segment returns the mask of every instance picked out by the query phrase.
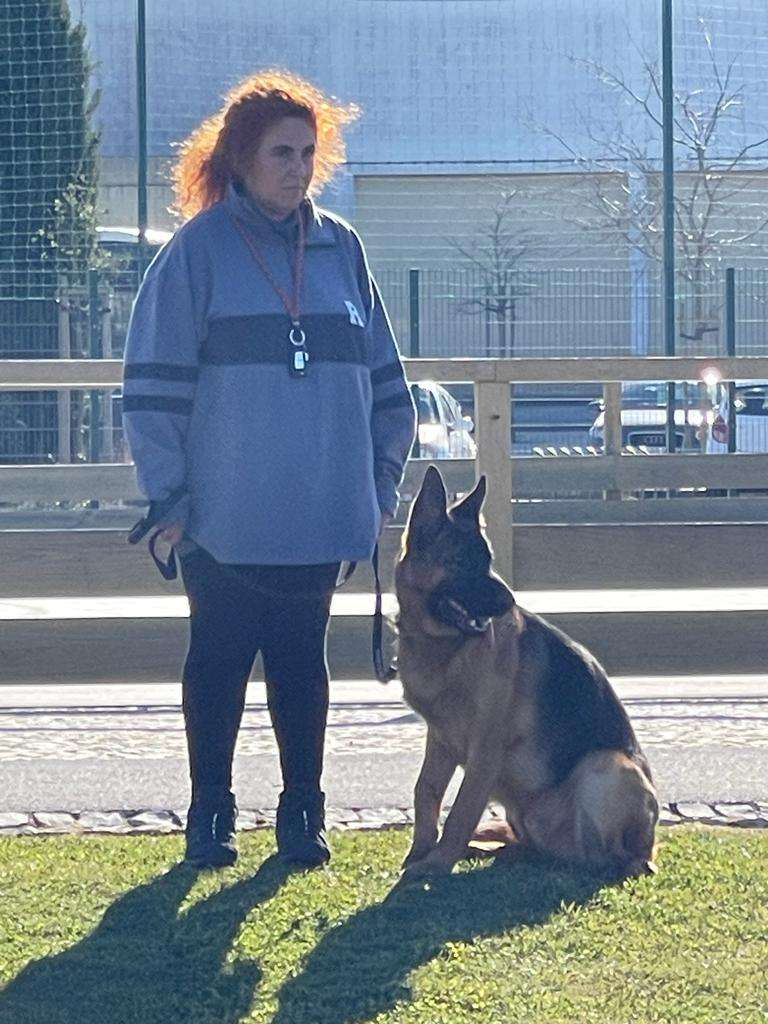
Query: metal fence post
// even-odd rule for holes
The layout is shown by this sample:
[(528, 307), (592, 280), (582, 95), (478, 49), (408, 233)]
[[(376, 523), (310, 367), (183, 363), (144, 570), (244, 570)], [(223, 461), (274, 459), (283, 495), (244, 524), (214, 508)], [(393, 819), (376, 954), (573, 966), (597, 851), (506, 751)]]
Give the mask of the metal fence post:
[[(102, 421), (103, 425), (101, 452), (106, 462), (113, 462), (115, 454), (114, 436), (113, 391), (103, 391), (103, 398)], [(100, 309), (101, 339), (101, 358), (108, 359), (113, 359), (112, 334), (112, 308), (114, 300), (114, 295), (110, 292), (105, 306)]]
[(149, 262), (149, 254), (146, 239), (146, 231), (148, 224), (148, 162), (147, 117), (146, 38), (146, 7), (145, 0), (137, 0), (136, 31), (136, 90), (137, 112), (137, 225), (139, 230), (138, 245), (138, 262), (139, 282), (142, 278)]
[(488, 534), (494, 551), (496, 571), (511, 585), (513, 580), (512, 478), (510, 452), (511, 418), (510, 386), (508, 382), (474, 382), (475, 408), (475, 424), (478, 452), (476, 463), (476, 476), (486, 475), (488, 488), (484, 511)]
[[(98, 270), (88, 270), (89, 357), (93, 359), (98, 359), (102, 357), (102, 328), (99, 289), (99, 275)], [(101, 447), (101, 396), (98, 390), (90, 390), (90, 424), (89, 439), (90, 461), (96, 463), (100, 461)]]
[(492, 295), (490, 284), (486, 283), (484, 289), (484, 301), (483, 308), (485, 336), (485, 356), (490, 358), (493, 354), (491, 309)]
[[(664, 291), (664, 351), (667, 356), (675, 356), (675, 282), (674, 133), (673, 27), (672, 10), (672, 0), (662, 0), (661, 6), (662, 40), (662, 103), (663, 157), (663, 251)], [(676, 394), (675, 382), (667, 382), (667, 417), (666, 428), (667, 452), (676, 451), (676, 431), (675, 416)]]
[[(57, 411), (58, 446), (57, 462), (62, 463), (71, 463), (71, 391), (67, 388), (58, 388), (57, 393)], [(58, 300), (58, 350), (60, 359), (71, 359), (71, 344), (70, 303), (63, 293)]]
[[(736, 319), (735, 296), (735, 270), (732, 266), (725, 270), (726, 338), (726, 356), (736, 356)], [(729, 381), (727, 385), (728, 389), (728, 453), (736, 452), (736, 412), (735, 408), (736, 386), (734, 381)]]
[(420, 306), (419, 285), (420, 271), (413, 267), (409, 272), (409, 353), (412, 358), (417, 358), (420, 354)]

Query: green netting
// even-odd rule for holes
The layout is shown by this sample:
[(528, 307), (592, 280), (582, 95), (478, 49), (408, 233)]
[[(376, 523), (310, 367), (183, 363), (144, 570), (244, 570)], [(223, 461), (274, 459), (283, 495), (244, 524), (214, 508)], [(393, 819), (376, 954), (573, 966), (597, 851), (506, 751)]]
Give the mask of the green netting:
[[(78, 297), (95, 257), (97, 136), (89, 124), (96, 98), (92, 93), (84, 29), (72, 21), (66, 0), (2, 0), (0, 7), (0, 233), (0, 358), (52, 358), (81, 352), (76, 315), (69, 319), (69, 307), (81, 305)], [(84, 403), (79, 396), (53, 392), (0, 392), (0, 462), (17, 463), (68, 461), (80, 455)], [(62, 331), (62, 309), (67, 313), (66, 328)]]
[[(85, 47), (85, 30), (72, 21), (66, 0), (3, 0), (0, 10), (0, 134), (3, 140), (0, 158), (0, 301), (13, 303), (11, 316), (20, 321), (19, 299), (29, 303), (29, 326), (47, 324), (50, 315), (44, 304), (81, 281), (93, 259), (96, 237), (96, 172), (97, 136), (89, 124), (96, 99), (90, 91), (90, 66)], [(12, 337), (3, 332), (3, 348), (17, 355), (39, 354), (40, 338), (17, 331)]]
[[(326, 1), (322, 15), (306, 20), (306, 0), (273, 3), (145, 0), (149, 227), (171, 229), (169, 167), (179, 141), (218, 107), (225, 92), (248, 73), (270, 66), (288, 67), (344, 101), (360, 103), (363, 117), (348, 135), (348, 166), (320, 201), (353, 221), (362, 233), (405, 353), (418, 338), (422, 356), (657, 354), (662, 351), (660, 142), (658, 76), (660, 3), (547, 0), (543, 19), (537, 5)], [(138, 204), (136, 50), (137, 0), (0, 0), (0, 357), (121, 356), (131, 304), (138, 282), (135, 235)], [(768, 297), (768, 4), (763, 0), (675, 0), (677, 352), (710, 355), (723, 351), (724, 267), (736, 266), (738, 351), (768, 352), (764, 326)], [(51, 395), (0, 394), (0, 462), (118, 457), (119, 401), (72, 393), (70, 405)], [(123, 229), (97, 245), (97, 225)]]

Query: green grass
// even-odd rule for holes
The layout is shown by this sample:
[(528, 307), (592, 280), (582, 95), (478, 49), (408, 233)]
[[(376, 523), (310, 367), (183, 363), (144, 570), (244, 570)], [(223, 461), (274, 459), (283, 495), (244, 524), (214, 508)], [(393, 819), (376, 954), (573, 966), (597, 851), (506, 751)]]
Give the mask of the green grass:
[(175, 864), (181, 852), (181, 837), (7, 838), (0, 840), (0, 1011), (1, 1024), (342, 1024), (367, 1020), (382, 1024), (457, 1024), (470, 1021), (539, 1024), (749, 1024), (768, 1021), (768, 835), (759, 832), (678, 828), (662, 831), (658, 875), (612, 886), (588, 875), (528, 862), (505, 867), (476, 862), (429, 886), (391, 892), (409, 836), (404, 832), (335, 834), (335, 858), (328, 870), (287, 876), (273, 857), (270, 832), (241, 836), (241, 860), (235, 870), (199, 874)]

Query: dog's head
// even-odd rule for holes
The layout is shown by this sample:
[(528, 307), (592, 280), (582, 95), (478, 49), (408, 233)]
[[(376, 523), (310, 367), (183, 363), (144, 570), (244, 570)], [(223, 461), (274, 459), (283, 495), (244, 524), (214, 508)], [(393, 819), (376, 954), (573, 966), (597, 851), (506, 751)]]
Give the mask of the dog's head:
[(492, 552), (484, 532), (481, 510), (487, 488), (484, 475), (464, 499), (448, 508), (446, 491), (439, 471), (431, 465), (427, 470), (421, 489), (412, 506), (395, 575), (395, 586), (400, 607), (401, 624), (405, 624), (410, 615), (418, 615), (418, 628), (431, 635), (479, 635), (486, 631), (492, 619), (508, 612), (515, 603), (511, 590), (492, 570)]

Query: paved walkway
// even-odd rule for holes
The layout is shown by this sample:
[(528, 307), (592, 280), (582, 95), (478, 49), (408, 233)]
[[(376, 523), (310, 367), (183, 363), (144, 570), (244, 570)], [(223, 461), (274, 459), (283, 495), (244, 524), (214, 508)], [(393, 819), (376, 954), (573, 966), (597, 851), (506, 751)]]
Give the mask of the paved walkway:
[[(178, 685), (86, 686), (0, 686), (0, 831), (51, 829), (169, 830), (181, 827), (188, 794), (185, 743)], [(679, 820), (677, 813), (700, 820), (735, 821), (760, 825), (768, 816), (768, 676), (734, 676), (730, 677), (618, 678), (614, 680), (649, 758), (670, 820)], [(332, 821), (340, 825), (406, 823), (423, 747), (424, 725), (403, 703), (398, 682), (384, 687), (373, 681), (333, 683), (329, 721), (325, 781)], [(269, 821), (280, 787), (276, 753), (261, 683), (251, 683), (235, 764), (235, 787), (248, 824)]]
[[(184, 757), (186, 750), (178, 687), (164, 684), (142, 693), (141, 687), (78, 688), (72, 694), (63, 687), (3, 687), (0, 691), (0, 762), (46, 760), (160, 760)], [(659, 684), (649, 681), (646, 694), (641, 683), (623, 679), (616, 680), (643, 746), (700, 749), (714, 746), (768, 751), (768, 692), (762, 695), (748, 677), (742, 677), (741, 693), (714, 692), (698, 697), (675, 691), (675, 680), (666, 681), (665, 694)], [(404, 705), (399, 684), (385, 687), (372, 683), (339, 683), (334, 687), (326, 748), (329, 754), (409, 753), (421, 750), (424, 728), (420, 719)], [(239, 756), (273, 756), (276, 750), (262, 686), (253, 682), (238, 742)]]

